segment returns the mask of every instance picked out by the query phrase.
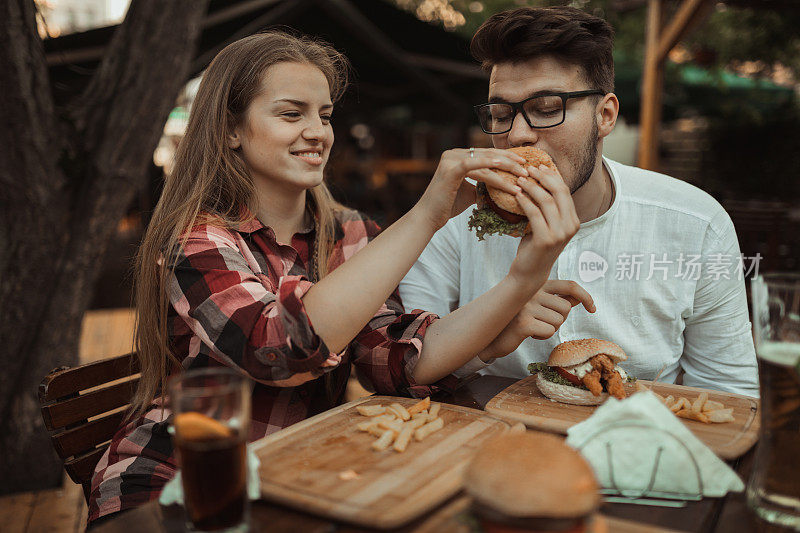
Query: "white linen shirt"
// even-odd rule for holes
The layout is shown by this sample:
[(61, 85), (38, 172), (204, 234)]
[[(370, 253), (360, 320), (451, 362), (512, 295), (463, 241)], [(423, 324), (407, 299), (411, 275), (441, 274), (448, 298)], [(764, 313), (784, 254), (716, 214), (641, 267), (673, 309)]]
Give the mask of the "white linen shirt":
[[(474, 372), (520, 378), (528, 376), (527, 364), (546, 361), (551, 350), (562, 341), (593, 337), (607, 339), (619, 344), (629, 357), (622, 366), (631, 376), (653, 380), (664, 367), (658, 381), (673, 383), (683, 368), (685, 385), (721, 390), (752, 396), (758, 396), (757, 366), (747, 307), (741, 258), (734, 227), (727, 213), (710, 195), (689, 184), (664, 175), (603, 159), (613, 182), (616, 196), (607, 213), (582, 225), (555, 262), (549, 279), (575, 280), (592, 295), (597, 312), (591, 315), (580, 305), (573, 308), (564, 324), (549, 340), (526, 339), (514, 352), (487, 365), (476, 357), (456, 372), (460, 377)], [(493, 235), (480, 242), (466, 225), (472, 209), (468, 209), (438, 231), (400, 285), (400, 293), (406, 309), (422, 309), (443, 316), (483, 294), (506, 276), (520, 240), (515, 237)]]

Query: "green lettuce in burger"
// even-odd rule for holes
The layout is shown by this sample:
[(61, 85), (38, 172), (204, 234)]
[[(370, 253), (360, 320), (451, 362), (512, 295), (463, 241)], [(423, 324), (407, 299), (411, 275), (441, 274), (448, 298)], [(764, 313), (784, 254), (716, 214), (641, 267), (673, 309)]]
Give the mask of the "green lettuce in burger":
[[(529, 221), (513, 194), (490, 187), (480, 181), (477, 186), (477, 206), (474, 210), (468, 222), (468, 228), (474, 229), (479, 240), (484, 240), (485, 236), (495, 234), (521, 237), (531, 232)], [(529, 146), (509, 148), (509, 150), (525, 158), (526, 164), (538, 168), (541, 164), (557, 170), (550, 156), (542, 150)], [(517, 175), (496, 168), (494, 171), (509, 182), (516, 183)]]

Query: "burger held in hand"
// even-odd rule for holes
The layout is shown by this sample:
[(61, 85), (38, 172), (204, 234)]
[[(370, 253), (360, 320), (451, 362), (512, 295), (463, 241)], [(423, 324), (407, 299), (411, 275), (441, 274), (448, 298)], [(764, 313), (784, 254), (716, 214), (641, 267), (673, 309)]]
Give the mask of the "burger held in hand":
[(464, 479), (465, 489), (472, 499), (472, 510), (485, 533), (542, 532), (599, 533), (606, 530), (595, 513), (600, 503), (597, 481), (589, 464), (578, 452), (564, 443), (563, 438), (553, 435), (535, 432), (507, 433), (490, 439), (476, 453), (466, 470)]
[[(514, 195), (479, 182), (476, 189), (477, 195), (477, 205), (468, 222), (469, 229), (474, 229), (479, 240), (483, 240), (486, 235), (498, 234), (521, 237), (531, 232), (529, 221)], [(528, 146), (507, 149), (526, 158), (526, 166), (533, 166), (537, 168), (542, 165), (557, 171), (555, 164), (547, 153), (540, 149)], [(495, 168), (494, 172), (510, 183), (516, 183), (517, 175)]]
[(552, 350), (547, 363), (533, 363), (529, 365), (529, 372), (537, 372), (536, 385), (543, 394), (552, 400), (564, 403), (579, 405), (597, 405), (605, 401), (609, 395), (621, 400), (627, 397), (623, 384), (632, 380), (618, 363), (627, 360), (625, 352), (615, 343), (599, 339), (582, 339), (561, 343)]

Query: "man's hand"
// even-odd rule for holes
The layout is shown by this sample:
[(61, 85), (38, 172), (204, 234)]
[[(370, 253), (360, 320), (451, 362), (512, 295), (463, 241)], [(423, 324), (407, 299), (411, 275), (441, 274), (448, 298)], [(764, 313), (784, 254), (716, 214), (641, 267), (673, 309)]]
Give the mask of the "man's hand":
[(499, 335), (478, 355), (483, 361), (488, 363), (497, 358), (507, 355), (515, 350), (528, 337), (540, 340), (550, 338), (564, 322), (572, 308), (581, 303), (588, 312), (594, 313), (596, 309), (591, 295), (576, 282), (568, 280), (548, 280), (536, 294), (526, 304)]

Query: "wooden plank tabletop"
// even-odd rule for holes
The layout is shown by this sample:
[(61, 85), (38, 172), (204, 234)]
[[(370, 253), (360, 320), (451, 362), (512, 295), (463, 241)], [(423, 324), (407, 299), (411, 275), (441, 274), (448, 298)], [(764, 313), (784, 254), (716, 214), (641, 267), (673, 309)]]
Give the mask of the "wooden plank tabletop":
[[(683, 531), (703, 533), (752, 532), (773, 533), (786, 530), (764, 523), (747, 510), (743, 494), (731, 494), (724, 498), (707, 498), (698, 502), (689, 502), (684, 508), (668, 508), (612, 503), (602, 505), (601, 512), (615, 528), (609, 531)], [(322, 518), (273, 503), (259, 501), (252, 504), (252, 530), (266, 530), (280, 532), (306, 531), (312, 533), (329, 533), (333, 531), (344, 533), (364, 533), (374, 531)], [(158, 532), (184, 531), (182, 510), (177, 507), (163, 508), (154, 501), (110, 519), (92, 530), (102, 533), (129, 532), (131, 523), (137, 523), (137, 529)], [(469, 516), (462, 495), (457, 495), (419, 519), (393, 531), (397, 533), (466, 532), (464, 516)], [(489, 400), (517, 380), (492, 376), (485, 376), (464, 383), (453, 395), (441, 395), (434, 400), (475, 408), (483, 408)], [(752, 449), (731, 466), (746, 479), (753, 456)]]

